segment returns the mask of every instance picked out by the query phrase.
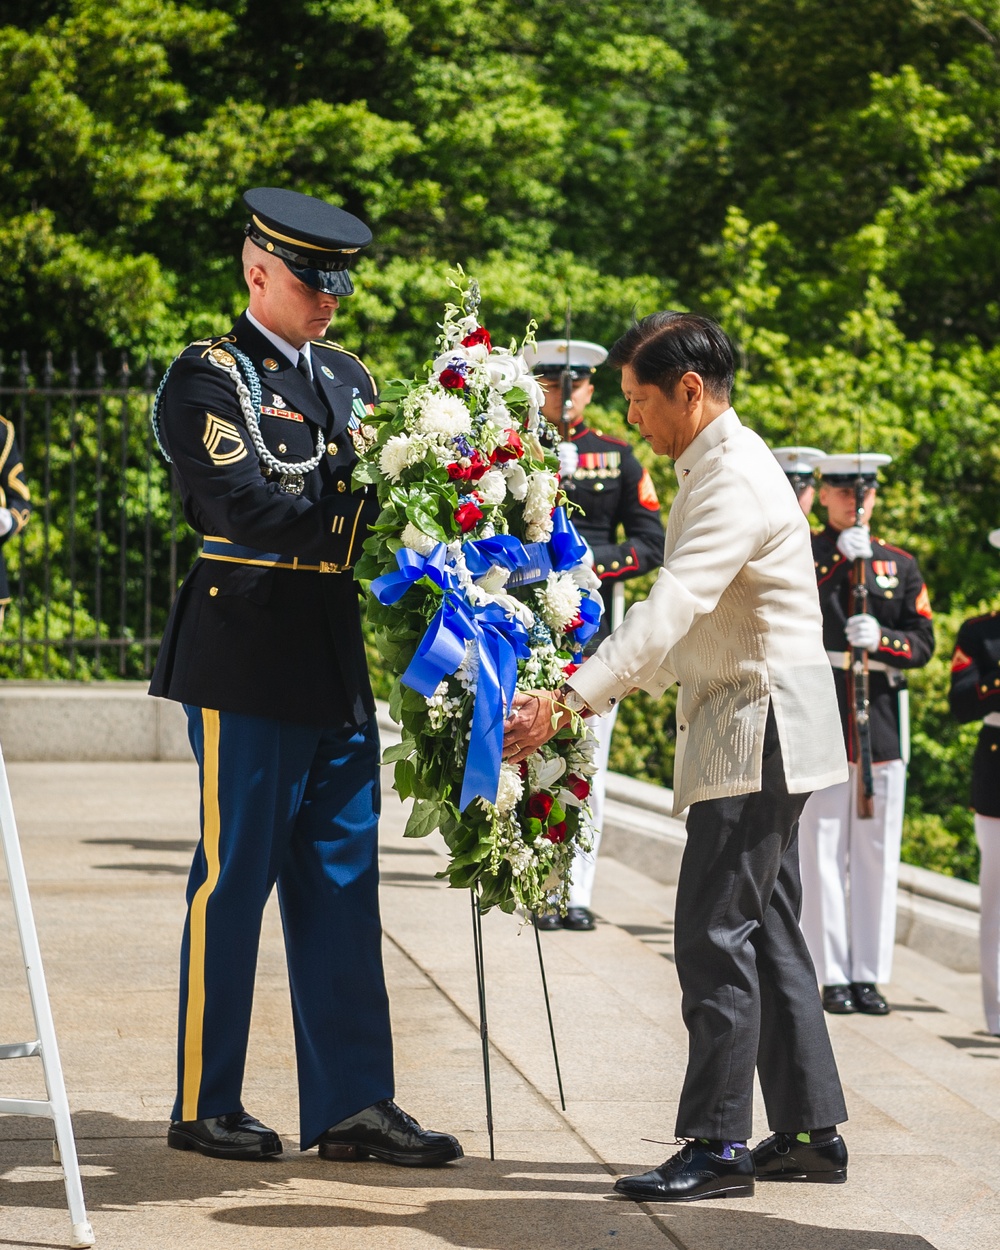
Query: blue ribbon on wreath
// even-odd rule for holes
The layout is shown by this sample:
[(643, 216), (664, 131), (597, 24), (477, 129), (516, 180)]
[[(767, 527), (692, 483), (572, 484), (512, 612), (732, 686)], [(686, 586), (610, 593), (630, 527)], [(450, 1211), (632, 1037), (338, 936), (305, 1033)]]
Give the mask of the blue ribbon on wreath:
[(495, 803), (499, 781), (504, 721), (516, 688), (518, 660), (530, 656), (527, 630), (519, 620), (512, 618), (496, 605), (474, 610), (456, 591), (449, 590), (419, 643), (415, 655), (400, 680), (405, 685), (430, 698), (444, 677), (455, 673), (466, 657), (466, 643), (473, 642), (477, 649), (478, 675), (471, 728), (459, 806), (462, 811), (477, 796)]
[(384, 574), (371, 582), (371, 591), (379, 602), (386, 606), (396, 603), (414, 583), (426, 577), (443, 591), (452, 590), (457, 587), (457, 579), (446, 567), (447, 546), (438, 542), (428, 555), (424, 556), (412, 549), (404, 547), (395, 552), (399, 572)]
[(553, 528), (548, 544), (553, 566), (558, 571), (567, 571), (580, 563), (587, 551), (587, 545), (567, 515), (564, 508), (561, 506), (554, 509), (552, 516)]

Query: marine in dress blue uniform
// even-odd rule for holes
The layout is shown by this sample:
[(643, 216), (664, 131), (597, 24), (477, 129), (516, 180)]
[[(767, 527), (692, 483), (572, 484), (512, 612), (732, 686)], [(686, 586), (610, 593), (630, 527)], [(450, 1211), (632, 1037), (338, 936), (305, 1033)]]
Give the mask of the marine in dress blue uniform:
[(244, 1111), (242, 1087), (262, 911), (272, 888), (277, 886), (289, 969), (299, 1089), (301, 1146), (333, 1158), (373, 1157), (413, 1165), (439, 1164), (462, 1155), (455, 1138), (423, 1130), (394, 1104), (390, 1023), (381, 956), (377, 854), (379, 746), (362, 639), (358, 592), (350, 571), (377, 510), (375, 496), (351, 490), (351, 469), (371, 434), (364, 423), (377, 392), (372, 377), (359, 359), (323, 336), (339, 298), (353, 291), (348, 265), (372, 237), (362, 221), (310, 196), (261, 187), (244, 195), (250, 215), (243, 258), (251, 304), (228, 334), (192, 344), (172, 363), (156, 400), (154, 418), (160, 447), (172, 463), (188, 523), (202, 536), (202, 550), (174, 601), (149, 692), (184, 703), (200, 772), (202, 833), (190, 874), (181, 961), (177, 1095), (168, 1144), (228, 1158), (263, 1158), (282, 1151), (279, 1137)]
[[(949, 700), (952, 713), (960, 723), (982, 722), (973, 759), (971, 802), (974, 812), (976, 838), (980, 851), (980, 957), (982, 998), (987, 1027), (991, 1034), (1000, 1035), (1000, 613), (994, 611), (965, 620), (959, 631), (952, 658)], [(993, 546), (1000, 547), (1000, 530), (994, 530), (988, 538)]]
[(11, 598), (11, 592), (3, 547), (24, 529), (28, 522), (31, 511), (30, 491), (24, 478), (24, 468), (13, 422), (0, 414), (0, 625)]
[(794, 491), (801, 510), (808, 517), (812, 509), (815, 497), (815, 470), (818, 463), (825, 458), (825, 453), (816, 448), (803, 446), (787, 446), (772, 449), (773, 454), (778, 461)]
[[(658, 497), (651, 476), (625, 440), (600, 433), (586, 425), (585, 411), (593, 394), (592, 374), (607, 356), (606, 349), (595, 343), (572, 339), (561, 339), (541, 341), (526, 350), (525, 357), (546, 390), (545, 414), (551, 440), (558, 440), (563, 412), (561, 377), (569, 358), (572, 385), (570, 409), (566, 412), (569, 438), (558, 444), (561, 484), (571, 502), (583, 510), (573, 512), (573, 523), (591, 551), (594, 572), (600, 580), (604, 610), (598, 630), (584, 650), (590, 655), (624, 616), (623, 583), (662, 564), (665, 536)], [(591, 900), (603, 824), (609, 753), (617, 709), (603, 716), (590, 718), (588, 727), (597, 740), (596, 765), (589, 798), (592, 850), (578, 852), (573, 862), (566, 916), (551, 911), (536, 919), (542, 929), (564, 928), (587, 931), (594, 928)]]
[[(875, 498), (877, 468), (891, 459), (883, 454), (827, 456), (818, 465), (822, 483), (820, 501), (829, 511), (829, 524), (813, 535), (813, 549), (826, 649), (832, 665), (851, 772), (849, 781), (811, 795), (800, 818), (800, 858), (803, 895), (801, 924), (823, 989), (824, 1007), (834, 1013), (886, 1014), (889, 1009), (876, 984), (890, 980), (895, 932), (898, 867), (904, 812), (908, 730), (900, 715), (908, 710), (905, 671), (926, 665), (934, 651), (934, 633), (929, 595), (915, 556), (854, 524), (854, 490), (859, 471), (866, 481), (866, 516), (870, 517)], [(869, 709), (873, 760), (874, 816), (865, 820), (856, 815), (857, 769), (850, 666), (852, 645), (869, 651)], [(852, 594), (854, 557), (865, 558), (867, 613), (855, 614)]]

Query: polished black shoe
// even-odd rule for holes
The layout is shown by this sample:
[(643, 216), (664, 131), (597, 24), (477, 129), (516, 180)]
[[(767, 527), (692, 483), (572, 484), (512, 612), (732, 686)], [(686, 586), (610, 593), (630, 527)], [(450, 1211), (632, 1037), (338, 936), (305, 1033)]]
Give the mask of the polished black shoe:
[(832, 1014), (848, 1014), (856, 1012), (858, 1008), (853, 996), (853, 990), (851, 985), (844, 984), (840, 985), (825, 985), (822, 989), (822, 1003), (825, 1011)]
[(562, 918), (557, 911), (548, 911), (544, 912), (535, 913), (533, 918), (536, 928), (543, 931), (554, 931), (560, 929), (563, 923)]
[(852, 983), (850, 988), (858, 1011), (868, 1014), (883, 1015), (888, 1014), (891, 1010), (887, 1002), (873, 983)]
[(326, 1131), (319, 1140), (319, 1156), (327, 1160), (354, 1161), (369, 1157), (402, 1166), (421, 1167), (439, 1166), (462, 1157), (464, 1153), (460, 1143), (453, 1136), (423, 1129), (417, 1122), (390, 1099), (386, 1099), (346, 1119)]
[(167, 1145), (178, 1150), (193, 1150), (210, 1157), (241, 1160), (258, 1160), (276, 1157), (282, 1153), (282, 1143), (277, 1133), (243, 1111), (198, 1120), (172, 1122), (168, 1130)]
[(622, 1177), (614, 1185), (615, 1192), (635, 1201), (689, 1201), (717, 1197), (749, 1197), (754, 1195), (754, 1162), (749, 1150), (743, 1149), (731, 1160), (725, 1159), (697, 1141), (688, 1141), (678, 1153), (659, 1167), (643, 1174)]
[(589, 909), (579, 906), (569, 906), (565, 916), (561, 918), (562, 927), (569, 930), (578, 931), (589, 931), (595, 929), (595, 918)]
[(752, 1155), (758, 1181), (795, 1181), (811, 1183), (840, 1184), (845, 1182), (847, 1177), (848, 1152), (842, 1137), (838, 1135), (823, 1143), (802, 1143), (793, 1134), (777, 1133), (765, 1139), (753, 1148)]

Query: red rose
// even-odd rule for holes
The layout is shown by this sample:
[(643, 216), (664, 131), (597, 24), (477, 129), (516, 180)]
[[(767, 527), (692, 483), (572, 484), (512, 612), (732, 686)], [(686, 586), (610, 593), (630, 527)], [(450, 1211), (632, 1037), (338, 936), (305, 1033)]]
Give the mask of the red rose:
[(470, 467), (463, 466), (455, 461), (447, 466), (447, 470), (449, 477), (452, 481), (469, 481), (472, 471)]
[(563, 666), (562, 670), (567, 678), (577, 671), (581, 667), (578, 663), (570, 662)]
[(483, 513), (477, 505), (470, 501), (459, 506), (454, 513), (455, 519), (463, 533), (470, 532), (483, 517)]
[(550, 826), (543, 836), (546, 840), (555, 843), (561, 843), (565, 841), (567, 830), (567, 823), (565, 820)]
[(589, 796), (591, 789), (591, 784), (584, 778), (572, 774), (567, 780), (566, 787), (577, 799), (583, 801)]
[(439, 377), (441, 383), (446, 389), (461, 390), (466, 389), (467, 385), (466, 381), (462, 374), (457, 370), (449, 367), (442, 371)]
[(471, 481), (476, 482), (487, 472), (490, 467), (490, 463), (482, 458), (477, 450), (471, 458), (469, 470), (469, 476)]
[(508, 433), (507, 445), (496, 448), (491, 457), (492, 461), (501, 463), (520, 458), (524, 456), (524, 449), (521, 439), (516, 432), (512, 431)]
[(479, 327), (460, 342), (462, 347), (469, 347), (481, 344), (485, 344), (487, 350), (491, 350), (492, 346), (489, 333), (484, 327)]
[(530, 796), (526, 808), (527, 816), (546, 821), (553, 805), (553, 798), (549, 793), (537, 792)]

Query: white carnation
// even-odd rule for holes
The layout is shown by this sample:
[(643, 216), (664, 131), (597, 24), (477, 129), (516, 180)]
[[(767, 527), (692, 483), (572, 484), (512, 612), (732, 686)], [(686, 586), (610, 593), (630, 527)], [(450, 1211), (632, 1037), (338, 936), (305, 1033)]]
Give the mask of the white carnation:
[(391, 437), (382, 448), (379, 460), (380, 470), (393, 482), (398, 482), (403, 471), (412, 464), (420, 460), (424, 453), (424, 447), (420, 442), (403, 433)]
[(416, 430), (427, 435), (439, 435), (450, 438), (471, 433), (472, 427), (471, 417), (463, 401), (455, 395), (431, 391), (422, 401), (420, 407), (420, 415), (416, 423)]
[(511, 811), (523, 796), (524, 783), (517, 768), (505, 762), (501, 763), (498, 788), (495, 804), (498, 813), (505, 813)]
[(549, 627), (561, 632), (579, 615), (581, 596), (581, 592), (571, 573), (553, 572), (548, 577), (544, 587), (537, 591), (542, 618)]
[(493, 506), (501, 504), (505, 499), (507, 491), (507, 483), (504, 474), (498, 470), (491, 470), (484, 475), (475, 486), (476, 491), (482, 498), (484, 504)]
[(401, 540), (404, 546), (426, 556), (437, 546), (437, 540), (429, 536), (412, 523), (408, 522), (402, 531)]

